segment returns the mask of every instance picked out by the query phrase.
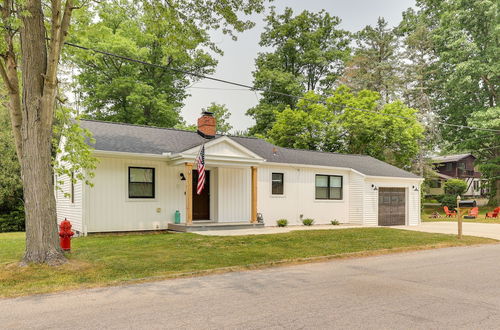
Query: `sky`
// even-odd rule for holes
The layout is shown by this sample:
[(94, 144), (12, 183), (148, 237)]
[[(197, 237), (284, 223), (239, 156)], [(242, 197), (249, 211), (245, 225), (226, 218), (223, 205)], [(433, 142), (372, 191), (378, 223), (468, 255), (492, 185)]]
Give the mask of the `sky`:
[[(414, 6), (415, 0), (280, 0), (276, 0), (272, 3), (276, 8), (278, 13), (282, 13), (285, 7), (291, 7), (297, 15), (303, 10), (316, 11), (324, 9), (332, 15), (340, 17), (342, 21), (339, 27), (352, 32), (359, 31), (367, 25), (374, 25), (379, 17), (384, 17), (392, 27), (401, 21), (401, 13), (409, 7)], [(199, 116), (202, 108), (206, 107), (212, 102), (226, 104), (232, 115), (229, 121), (235, 130), (243, 130), (253, 125), (253, 119), (245, 115), (246, 110), (257, 104), (259, 95), (253, 91), (243, 90), (237, 87), (208, 80), (200, 80), (193, 84), (187, 91), (191, 95), (186, 101), (181, 113), (188, 124), (194, 124)], [(218, 78), (237, 82), (252, 85), (252, 72), (255, 68), (254, 61), (258, 53), (264, 51), (258, 44), (265, 25), (263, 21), (265, 13), (248, 17), (257, 24), (254, 28), (238, 35), (238, 40), (234, 41), (228, 36), (216, 31), (211, 33), (213, 40), (224, 52), (224, 56), (215, 56), (218, 61), (216, 71), (212, 76)]]

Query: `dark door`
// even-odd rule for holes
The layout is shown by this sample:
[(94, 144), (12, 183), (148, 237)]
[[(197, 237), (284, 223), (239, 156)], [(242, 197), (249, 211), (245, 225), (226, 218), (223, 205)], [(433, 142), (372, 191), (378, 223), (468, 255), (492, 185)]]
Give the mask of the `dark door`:
[(196, 193), (198, 181), (198, 171), (193, 169), (193, 180), (192, 182), (193, 186), (192, 190), (193, 198), (193, 220), (210, 220), (210, 171), (205, 171), (205, 183), (204, 188), (201, 194), (199, 195)]
[(406, 225), (405, 218), (406, 211), (405, 204), (405, 188), (379, 188), (379, 199), (378, 222), (379, 226)]

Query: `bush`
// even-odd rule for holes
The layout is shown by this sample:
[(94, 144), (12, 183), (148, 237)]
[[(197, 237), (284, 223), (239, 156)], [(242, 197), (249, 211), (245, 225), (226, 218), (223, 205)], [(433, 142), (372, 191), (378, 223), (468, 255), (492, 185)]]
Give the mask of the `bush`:
[(456, 197), (458, 196), (454, 195), (444, 194), (446, 195), (442, 195), (440, 199), (440, 202), (442, 206), (448, 206), (448, 208), (453, 209), (455, 209), (457, 204)]
[(25, 220), (23, 207), (22, 206), (6, 214), (0, 214), (0, 232), (8, 232), (25, 231)]
[(314, 219), (311, 219), (307, 218), (302, 220), (303, 225), (307, 226), (311, 226), (314, 222)]
[(277, 226), (280, 227), (285, 227), (289, 224), (288, 223), (287, 219), (281, 219), (277, 220)]
[(466, 182), (462, 180), (458, 179), (450, 179), (446, 181), (444, 185), (444, 189), (445, 195), (452, 195), (456, 196), (461, 195), (466, 192), (467, 188), (468, 187)]
[(337, 220), (332, 220), (331, 223), (333, 225), (340, 225), (340, 222)]

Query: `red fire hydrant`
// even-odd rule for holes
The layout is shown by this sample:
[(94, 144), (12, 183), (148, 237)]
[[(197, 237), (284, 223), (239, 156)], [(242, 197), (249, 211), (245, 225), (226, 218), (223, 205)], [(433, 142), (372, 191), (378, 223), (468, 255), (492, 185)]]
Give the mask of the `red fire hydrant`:
[(65, 220), (61, 222), (59, 226), (60, 230), (59, 232), (60, 240), (60, 247), (61, 247), (63, 251), (70, 251), (71, 249), (71, 238), (74, 234), (75, 233), (71, 230), (72, 226), (70, 222), (65, 217)]

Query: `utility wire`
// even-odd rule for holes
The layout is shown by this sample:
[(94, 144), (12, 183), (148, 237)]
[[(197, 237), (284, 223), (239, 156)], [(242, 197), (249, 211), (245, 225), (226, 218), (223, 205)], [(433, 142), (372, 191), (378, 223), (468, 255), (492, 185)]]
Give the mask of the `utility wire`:
[[(308, 102), (327, 105), (327, 102), (323, 101), (314, 101), (306, 98), (306, 97), (289, 94), (276, 91), (262, 89), (252, 86), (240, 83), (217, 78), (198, 73), (172, 67), (168, 65), (164, 65), (156, 64), (120, 55), (68, 42), (65, 42), (66, 45), (83, 50), (92, 52), (120, 59), (131, 62), (163, 69), (195, 77), (214, 81), (240, 87), (254, 91), (258, 91), (293, 98), (299, 100), (304, 100)], [(500, 134), (500, 130), (476, 127), (464, 125), (454, 124), (443, 122), (436, 122), (436, 124), (457, 128), (495, 132)], [(414, 118), (407, 117), (394, 114), (384, 113), (372, 110), (344, 106), (345, 109), (353, 110), (376, 114), (398, 118), (406, 120), (414, 120)]]

